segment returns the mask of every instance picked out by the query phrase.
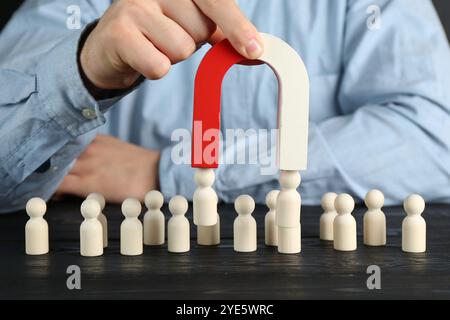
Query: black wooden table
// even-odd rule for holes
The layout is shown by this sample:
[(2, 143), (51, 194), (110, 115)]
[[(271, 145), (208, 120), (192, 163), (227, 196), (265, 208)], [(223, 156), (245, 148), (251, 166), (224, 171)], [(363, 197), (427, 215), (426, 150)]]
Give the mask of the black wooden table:
[[(118, 206), (107, 206), (105, 212), (109, 220), (110, 246), (100, 258), (84, 258), (79, 255), (79, 226), (82, 220), (79, 210), (80, 200), (72, 200), (50, 203), (46, 217), (50, 228), (50, 251), (49, 255), (34, 257), (24, 255), (24, 228), (27, 218), (25, 212), (0, 216), (0, 299), (91, 299), (95, 298), (126, 299), (321, 299), (336, 298), (340, 299), (427, 298), (450, 298), (450, 206), (438, 205), (429, 205), (424, 215), (427, 221), (428, 235), (428, 251), (424, 254), (406, 254), (401, 251), (401, 222), (404, 214), (401, 208), (384, 208), (388, 221), (388, 243), (387, 247), (373, 248), (362, 246), (361, 232), (363, 208), (357, 208), (354, 214), (358, 223), (358, 251), (350, 253), (335, 252), (330, 243), (322, 242), (318, 239), (320, 207), (302, 207), (302, 253), (297, 255), (280, 255), (275, 248), (264, 247), (264, 207), (257, 207), (255, 214), (258, 224), (258, 250), (254, 253), (234, 253), (232, 243), (232, 223), (235, 216), (232, 205), (220, 205), (222, 221), (222, 244), (217, 247), (201, 247), (196, 245), (194, 225), (191, 232), (192, 237), (191, 252), (184, 254), (169, 254), (165, 246), (154, 248), (146, 247), (142, 256), (134, 257), (124, 257), (119, 254), (119, 228), (122, 217)], [(74, 264), (81, 268), (81, 290), (67, 290), (67, 267)], [(374, 264), (381, 268), (381, 290), (368, 290), (366, 283), (368, 276), (366, 268)]]

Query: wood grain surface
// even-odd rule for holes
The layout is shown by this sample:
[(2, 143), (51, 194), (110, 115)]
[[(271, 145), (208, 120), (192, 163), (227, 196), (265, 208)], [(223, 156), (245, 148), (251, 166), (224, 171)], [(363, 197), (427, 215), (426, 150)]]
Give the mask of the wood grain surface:
[[(373, 248), (363, 246), (361, 235), (363, 208), (357, 208), (355, 214), (358, 224), (358, 251), (351, 253), (334, 252), (332, 244), (319, 241), (318, 235), (320, 207), (302, 207), (303, 250), (299, 255), (280, 255), (275, 248), (264, 247), (263, 219), (266, 210), (263, 206), (257, 207), (255, 214), (258, 224), (258, 251), (250, 254), (234, 253), (232, 243), (232, 225), (235, 214), (231, 205), (223, 205), (219, 208), (222, 219), (222, 244), (218, 247), (200, 247), (195, 244), (195, 229), (192, 224), (192, 251), (186, 254), (169, 254), (165, 246), (154, 248), (145, 247), (144, 255), (137, 257), (124, 257), (119, 254), (119, 229), (122, 217), (118, 206), (108, 205), (105, 212), (109, 220), (110, 246), (100, 258), (82, 258), (79, 254), (79, 226), (82, 220), (79, 210), (80, 200), (73, 199), (62, 202), (49, 204), (49, 210), (46, 216), (50, 227), (50, 252), (47, 256), (33, 257), (24, 255), (24, 226), (27, 220), (25, 213), (0, 216), (0, 299), (95, 299), (313, 299), (374, 299), (397, 298), (417, 299), (450, 298), (450, 206), (429, 204), (424, 215), (428, 225), (428, 251), (424, 254), (406, 254), (401, 251), (401, 222), (404, 214), (401, 208), (384, 208), (388, 221), (388, 243), (387, 247)], [(66, 270), (69, 265), (79, 265), (82, 272), (82, 290), (71, 291), (66, 288)], [(378, 265), (381, 269), (382, 290), (367, 290), (366, 281), (369, 276), (366, 272), (368, 265)], [(167, 218), (169, 212), (163, 208)]]

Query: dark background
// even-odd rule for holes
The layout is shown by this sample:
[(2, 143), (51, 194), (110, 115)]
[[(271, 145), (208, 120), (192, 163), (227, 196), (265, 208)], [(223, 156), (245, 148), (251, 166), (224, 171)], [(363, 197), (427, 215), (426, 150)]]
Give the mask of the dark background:
[[(11, 15), (14, 11), (23, 1), (19, 0), (2, 0), (0, 6), (0, 30), (4, 26)], [(447, 35), (450, 35), (450, 0), (433, 0), (434, 3), (441, 17), (441, 19), (447, 31)]]

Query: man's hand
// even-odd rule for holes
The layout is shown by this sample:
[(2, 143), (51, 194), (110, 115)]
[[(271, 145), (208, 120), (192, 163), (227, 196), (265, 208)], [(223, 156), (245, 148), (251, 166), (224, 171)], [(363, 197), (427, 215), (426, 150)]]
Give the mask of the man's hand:
[(149, 79), (158, 79), (164, 76), (169, 70), (171, 65), (189, 58), (199, 46), (206, 42), (216, 42), (226, 37), (240, 54), (250, 59), (257, 59), (262, 55), (263, 51), (262, 39), (256, 29), (245, 17), (238, 7), (234, 0), (118, 0), (113, 3), (88, 37), (81, 51), (80, 58), (81, 67), (90, 85), (100, 89), (126, 89), (133, 85), (141, 74)]
[(110, 136), (105, 136), (99, 135), (77, 160), (72, 170), (65, 178), (57, 191), (57, 195), (72, 195), (84, 197), (93, 192), (98, 192), (103, 194), (108, 202), (120, 203), (125, 199), (129, 197), (133, 197), (143, 201), (145, 194), (149, 191), (158, 188), (158, 180), (159, 152), (146, 149), (124, 142)]

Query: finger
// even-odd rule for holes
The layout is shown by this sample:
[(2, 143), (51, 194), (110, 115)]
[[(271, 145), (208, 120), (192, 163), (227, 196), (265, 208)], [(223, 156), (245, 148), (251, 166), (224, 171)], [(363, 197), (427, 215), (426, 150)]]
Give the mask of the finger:
[(121, 50), (119, 52), (120, 59), (132, 68), (147, 78), (153, 80), (159, 79), (165, 76), (169, 71), (171, 66), (171, 62), (167, 56), (162, 53), (138, 30), (134, 30), (130, 36), (126, 39), (122, 39), (122, 41), (128, 41), (122, 46), (120, 46)]
[(93, 141), (92, 140), (92, 144), (102, 143), (106, 143), (111, 142), (115, 140), (117, 140), (118, 139), (110, 135), (97, 134), (97, 135)]
[(109, 135), (101, 134), (97, 134), (93, 141), (102, 140), (108, 139), (111, 136)]
[(64, 178), (62, 182), (58, 188), (57, 193), (59, 195), (69, 195), (82, 196), (82, 179), (78, 176), (70, 174)]
[(225, 39), (227, 39), (220, 28), (216, 28), (216, 30), (211, 36), (208, 40), (208, 42), (212, 45), (213, 45)]
[(216, 24), (203, 14), (199, 8), (190, 0), (178, 0), (176, 1), (163, 1), (161, 4), (164, 15), (165, 15), (180, 25), (192, 38), (196, 44), (205, 43), (216, 30)]
[(174, 64), (187, 59), (195, 52), (196, 48), (195, 40), (178, 24), (161, 13), (153, 13), (151, 17), (144, 15), (140, 15), (138, 19), (141, 20), (137, 23), (143, 28), (141, 30), (157, 49), (168, 57), (173, 65)]
[(83, 154), (76, 160), (76, 161), (70, 171), (69, 174), (79, 176), (77, 177), (82, 177), (87, 175), (90, 173), (92, 173), (95, 168), (92, 168), (89, 164), (93, 162), (88, 160), (89, 155)]
[[(213, 45), (225, 39), (225, 35), (223, 33), (220, 29), (221, 28), (217, 28), (216, 32), (211, 36), (208, 42), (212, 45)], [(247, 60), (240, 63), (238, 64), (242, 65), (251, 66), (264, 64), (265, 63), (259, 60)]]
[(242, 55), (249, 59), (257, 59), (263, 54), (263, 42), (256, 28), (244, 15), (239, 8), (234, 0), (193, 0), (207, 17), (216, 23), (223, 33), (230, 41), (234, 48)]

